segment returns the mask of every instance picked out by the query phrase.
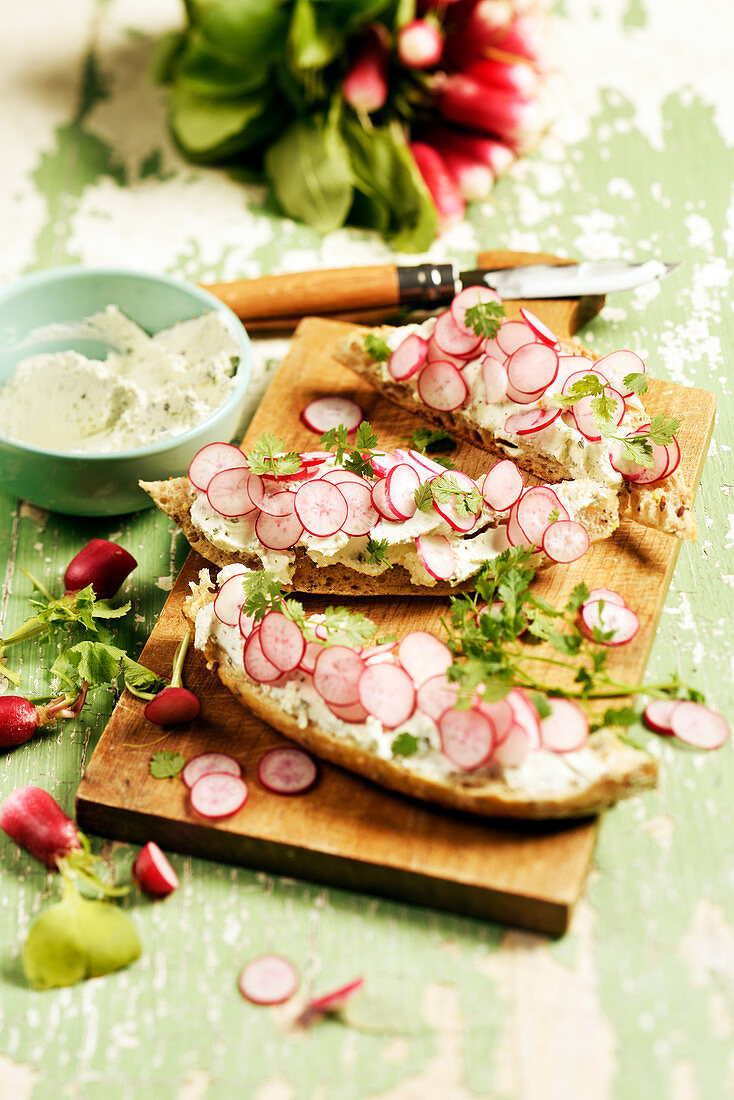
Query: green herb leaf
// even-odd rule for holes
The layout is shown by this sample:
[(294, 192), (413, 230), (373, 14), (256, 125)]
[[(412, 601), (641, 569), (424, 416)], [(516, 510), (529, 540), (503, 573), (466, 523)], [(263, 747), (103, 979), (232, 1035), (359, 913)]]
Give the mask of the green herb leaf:
[(330, 607), (325, 608), (323, 625), (327, 635), (325, 642), (327, 646), (335, 645), (356, 646), (364, 645), (373, 638), (377, 631), (377, 625), (361, 613), (353, 612), (342, 606)]
[(371, 564), (379, 564), (383, 563), (392, 569), (392, 565), (387, 560), (387, 552), (389, 544), (387, 539), (377, 540), (368, 537), (366, 547), (369, 557), (368, 559)]
[(441, 475), (433, 480), (429, 486), (435, 501), (439, 503), (453, 503), (460, 515), (475, 516), (482, 510), (482, 496), (477, 486), (473, 486), (470, 490), (462, 489), (455, 478), (451, 473)]
[(60, 652), (51, 670), (52, 675), (57, 676), (79, 689), (85, 680), (90, 689), (115, 686), (122, 673), (125, 684), (139, 690), (156, 692), (165, 686), (166, 681), (132, 659), (124, 650), (108, 643), (86, 640)]
[(659, 446), (666, 446), (670, 444), (675, 434), (680, 427), (680, 421), (675, 418), (666, 418), (662, 413), (652, 417), (650, 425), (647, 435), (652, 443)]
[(623, 378), (623, 385), (632, 392), (640, 396), (645, 394), (648, 389), (648, 382), (645, 374), (634, 372), (627, 375)]
[(430, 485), (425, 481), (415, 490), (414, 497), (418, 511), (429, 512), (433, 507), (434, 498)]
[(652, 448), (646, 435), (636, 435), (638, 436), (624, 437), (620, 439), (624, 446), (624, 458), (628, 461), (637, 464), (646, 468), (652, 468), (654, 464)]
[(584, 602), (590, 596), (590, 591), (586, 583), (582, 581), (574, 587), (566, 605), (566, 610), (571, 613), (577, 612)]
[(285, 452), (284, 442), (266, 431), (258, 440), (247, 456), (251, 471), (257, 475), (268, 474), (283, 476), (294, 473), (301, 467), (301, 455), (296, 452)]
[(391, 354), (391, 350), (387, 343), (384, 339), (379, 338), (372, 333), (368, 333), (365, 337), (364, 342), (364, 347), (367, 354), (376, 361), (381, 362), (387, 361)]
[(531, 700), (536, 709), (541, 720), (549, 717), (552, 713), (552, 709), (548, 701), (547, 696), (536, 691), (530, 693)]
[(404, 441), (409, 447), (423, 454), (442, 454), (442, 464), (449, 468), (453, 468), (452, 464), (443, 457), (446, 453), (456, 449), (457, 443), (448, 432), (442, 429), (433, 429), (422, 427), (413, 430), (410, 436), (406, 437)]
[(394, 756), (408, 757), (413, 755), (419, 750), (419, 742), (417, 737), (407, 731), (403, 731), (394, 738), (391, 745), (391, 751)]
[(595, 374), (587, 374), (576, 380), (565, 394), (558, 393), (553, 395), (553, 401), (565, 407), (573, 406), (584, 397), (594, 397), (604, 393), (604, 384)]
[(474, 330), (475, 334), (487, 338), (493, 338), (499, 330), (502, 321), (505, 316), (505, 309), (501, 303), (493, 301), (479, 302), (465, 310), (464, 316), (466, 325)]
[(163, 749), (155, 752), (151, 757), (149, 763), (149, 770), (152, 777), (156, 779), (162, 779), (173, 778), (179, 775), (185, 764), (185, 758), (181, 753)]

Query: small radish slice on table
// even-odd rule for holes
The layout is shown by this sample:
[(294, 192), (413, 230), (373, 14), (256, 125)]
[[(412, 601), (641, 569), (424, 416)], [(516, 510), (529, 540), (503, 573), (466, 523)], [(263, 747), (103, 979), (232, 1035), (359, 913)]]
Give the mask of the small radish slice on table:
[(411, 333), (391, 354), (388, 360), (388, 371), (395, 380), (402, 381), (411, 377), (419, 371), (426, 362), (428, 347), (428, 342), (416, 333)]
[[(624, 644), (633, 639), (639, 630), (640, 622), (636, 614), (629, 608), (600, 600), (592, 602), (585, 602), (581, 609), (581, 620), (589, 636), (603, 645), (616, 646)], [(595, 630), (610, 637), (597, 639), (593, 637)]]
[(291, 671), (298, 667), (305, 651), (306, 643), (300, 627), (291, 619), (280, 612), (270, 611), (261, 619), (259, 638), (259, 643), (265, 658), (283, 672)]
[(469, 395), (469, 390), (466, 383), (459, 370), (450, 363), (443, 361), (436, 361), (427, 365), (421, 373), (418, 380), (418, 392), (421, 399), (428, 407), (440, 411), (451, 411), (463, 405)]
[(613, 590), (605, 588), (596, 588), (591, 590), (584, 604), (591, 603), (599, 600), (603, 600), (608, 603), (623, 607), (627, 607), (626, 602), (620, 594)]
[[(609, 385), (609, 379), (592, 365), (585, 369), (580, 369), (568, 374), (561, 389), (562, 395), (568, 395), (574, 384), (590, 375), (596, 378), (605, 385)], [(578, 359), (583, 359), (583, 357), (572, 357)]]
[(481, 369), (484, 388), (484, 397), (487, 404), (496, 404), (506, 396), (508, 387), (508, 376), (504, 365), (492, 356), (487, 355), (483, 358)]
[(255, 523), (255, 533), (260, 542), (269, 549), (277, 551), (283, 551), (288, 549), (298, 542), (303, 533), (303, 525), (294, 510), (293, 512), (281, 517), (273, 516), (263, 512), (259, 514)]
[(385, 729), (393, 729), (409, 719), (415, 710), (416, 698), (415, 688), (409, 675), (405, 670), (396, 665), (381, 663), (366, 666), (359, 679), (358, 686), (359, 702), (371, 715), (379, 720)]
[(609, 354), (596, 362), (596, 367), (607, 376), (612, 384), (625, 398), (632, 396), (633, 391), (624, 386), (624, 378), (630, 374), (644, 374), (646, 370), (645, 363), (637, 354), (629, 350), (619, 350)]
[(466, 310), (490, 302), (501, 303), (501, 298), (496, 291), (484, 286), (474, 286), (466, 288), (454, 297), (450, 307), (450, 313), (457, 328), (471, 338), (477, 336), (474, 330), (466, 321)]
[(551, 521), (552, 513), (557, 513), (557, 520), (569, 520), (569, 514), (553, 490), (545, 486), (533, 486), (524, 493), (517, 506), (517, 522), (525, 538), (532, 544), (538, 546), (542, 544), (543, 536)]
[(243, 584), (243, 573), (228, 578), (220, 588), (214, 601), (213, 610), (218, 620), (224, 624), (233, 627), (238, 625), (242, 607), (246, 599)]
[(406, 463), (400, 463), (392, 468), (385, 479), (385, 495), (388, 506), (399, 520), (409, 520), (415, 513), (417, 508), (415, 494), (421, 483), (420, 477), (413, 466)]
[(529, 435), (540, 431), (554, 423), (561, 413), (561, 408), (552, 406), (548, 408), (536, 408), (512, 414), (505, 419), (504, 430), (506, 434)]
[(207, 445), (199, 450), (190, 463), (188, 470), (189, 481), (200, 491), (205, 492), (212, 478), (221, 471), (234, 468), (248, 468), (247, 458), (241, 450), (232, 444), (217, 442)]
[(558, 370), (558, 354), (550, 347), (542, 342), (519, 347), (507, 360), (507, 372), (509, 385), (521, 393), (531, 394), (548, 388), (556, 378)]
[(273, 493), (264, 493), (259, 508), (267, 515), (278, 518), (285, 518), (293, 515), (295, 508), (295, 493), (288, 490), (280, 490)]
[(139, 852), (133, 865), (131, 874), (133, 879), (146, 894), (155, 898), (162, 898), (168, 896), (178, 888), (180, 884), (179, 879), (173, 867), (158, 845), (150, 840)]
[(486, 475), (480, 484), (483, 498), (486, 503), (492, 510), (499, 512), (508, 511), (520, 498), (524, 489), (524, 481), (522, 475), (516, 465), (510, 459), (505, 459), (496, 463)]
[(281, 677), (282, 671), (264, 655), (259, 636), (260, 632), (259, 628), (251, 633), (245, 643), (243, 652), (244, 670), (249, 677), (259, 683), (272, 683)]
[(507, 321), (501, 325), (494, 339), (505, 356), (510, 356), (522, 346), (536, 343), (535, 333), (523, 322)]
[(362, 976), (328, 993), (312, 999), (306, 1007), (300, 1018), (302, 1022), (306, 1022), (325, 1013), (339, 1011), (352, 996), (361, 990), (365, 980)]
[(68, 817), (48, 792), (34, 785), (14, 789), (0, 804), (0, 828), (18, 845), (24, 848), (35, 858), (52, 870), (57, 870), (58, 860), (81, 847), (76, 823)]
[(645, 707), (642, 717), (644, 724), (650, 729), (660, 734), (672, 735), (671, 719), (673, 710), (680, 700), (670, 699), (656, 699), (650, 701)]
[(544, 552), (553, 562), (567, 564), (576, 560), (585, 554), (591, 544), (588, 532), (584, 526), (577, 521), (567, 520), (559, 520), (547, 526), (542, 539), (542, 548)]
[(541, 742), (544, 749), (558, 753), (563, 753), (580, 750), (589, 739), (589, 723), (585, 712), (575, 703), (567, 699), (550, 697), (547, 701), (552, 713), (541, 720), (540, 727)]
[(353, 483), (341, 484), (341, 490), (346, 500), (348, 510), (347, 519), (343, 525), (342, 530), (347, 536), (356, 537), (367, 535), (380, 520), (380, 516), (372, 502), (372, 490), (370, 485), (365, 481), (363, 485)]
[(313, 677), (314, 687), (327, 703), (341, 706), (352, 705), (359, 701), (358, 683), (364, 668), (364, 663), (358, 653), (349, 647), (336, 645), (323, 649), (316, 659)]
[(355, 430), (364, 419), (364, 412), (357, 403), (349, 399), (337, 395), (321, 397), (313, 401), (304, 408), (301, 414), (301, 418), (306, 427), (315, 432), (321, 434), (343, 424), (349, 432)]
[(673, 710), (670, 719), (671, 731), (680, 740), (693, 747), (710, 750), (720, 748), (729, 737), (729, 727), (723, 716), (700, 703), (689, 701), (679, 701)]
[(547, 325), (531, 311), (522, 306), (519, 311), (523, 319), (538, 339), (552, 348), (557, 351), (561, 348), (557, 337)]
[(201, 816), (214, 819), (231, 816), (244, 806), (249, 794), (246, 783), (239, 777), (221, 772), (204, 774), (194, 783), (190, 793), (191, 806)]
[(449, 761), (463, 771), (474, 771), (490, 760), (496, 739), (494, 726), (488, 716), (477, 709), (473, 708), (468, 710), (449, 709), (441, 717), (438, 722), (442, 751)]
[(288, 959), (276, 954), (266, 954), (252, 960), (243, 967), (238, 978), (238, 988), (242, 996), (253, 1004), (266, 1006), (282, 1004), (295, 994), (300, 984), (300, 976), (294, 965)]
[(302, 749), (288, 746), (280, 746), (267, 751), (260, 760), (258, 766), (258, 779), (267, 790), (278, 794), (289, 795), (302, 793), (310, 789), (315, 783), (318, 777), (318, 767), (313, 758)]
[(121, 546), (108, 540), (96, 538), (91, 540), (71, 559), (65, 571), (64, 580), (66, 593), (77, 592), (92, 583), (97, 599), (108, 599), (115, 595), (128, 575), (137, 567), (137, 560)]
[(220, 471), (214, 475), (210, 481), (206, 491), (207, 498), (212, 508), (219, 514), (229, 518), (238, 518), (246, 515), (255, 510), (256, 506), (249, 495), (248, 486), (252, 475), (246, 468), (234, 468)]
[(321, 480), (304, 483), (298, 490), (295, 497), (295, 508), (297, 516), (308, 534), (323, 538), (332, 536), (342, 528), (348, 517), (348, 507), (345, 497), (338, 487), (332, 483)]
[(399, 662), (412, 679), (417, 687), (430, 678), (444, 674), (453, 661), (450, 650), (442, 641), (427, 631), (414, 631), (404, 637), (398, 645), (397, 654)]
[(456, 569), (456, 559), (449, 540), (444, 535), (426, 534), (417, 537), (415, 541), (417, 554), (421, 563), (430, 576), (438, 580), (447, 580), (454, 576)]
[[(595, 442), (601, 441), (602, 435), (593, 413), (593, 402), (598, 399), (596, 397), (586, 396), (577, 401), (571, 409), (576, 427), (587, 440)], [(619, 426), (624, 418), (626, 407), (624, 399), (620, 393), (610, 386), (604, 388), (604, 395), (614, 406), (609, 422), (615, 426)]]
[(231, 756), (217, 752), (210, 752), (197, 755), (187, 762), (181, 774), (185, 785), (190, 789), (202, 775), (215, 773), (224, 773), (240, 777), (242, 773), (241, 765)]
[(183, 687), (170, 686), (163, 689), (147, 704), (144, 710), (144, 715), (147, 720), (157, 725), (164, 726), (179, 724), (191, 721), (201, 713), (201, 703), (195, 694)]
[(438, 347), (448, 354), (460, 358), (468, 358), (479, 349), (483, 338), (471, 330), (458, 328), (450, 310), (438, 316), (433, 333), (433, 339)]

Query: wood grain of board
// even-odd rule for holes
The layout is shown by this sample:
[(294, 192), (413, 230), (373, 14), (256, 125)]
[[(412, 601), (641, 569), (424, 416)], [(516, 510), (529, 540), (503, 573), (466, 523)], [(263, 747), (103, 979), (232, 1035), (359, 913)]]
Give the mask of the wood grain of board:
[[(147, 767), (158, 730), (143, 718), (143, 703), (126, 695), (119, 702), (89, 764), (77, 796), (77, 815), (81, 828), (140, 843), (154, 837), (164, 847), (515, 924), (555, 934), (564, 932), (584, 881), (596, 838), (597, 821), (538, 824), (490, 822), (447, 812), (394, 795), (333, 766), (323, 765), (320, 783), (310, 794), (282, 799), (261, 789), (255, 769), (262, 752), (285, 739), (244, 709), (206, 669), (199, 653), (189, 654), (184, 680), (204, 701), (198, 721), (172, 731), (164, 745), (189, 757), (210, 749), (224, 749), (242, 762), (251, 798), (238, 814), (220, 822), (206, 821), (191, 811), (183, 782), (152, 780)], [(631, 644), (611, 651), (609, 668), (615, 678), (638, 684), (643, 675), (681, 543), (626, 521), (612, 539), (596, 545), (578, 563), (545, 571), (536, 581), (539, 594), (559, 603), (577, 582), (619, 589), (639, 613), (642, 627)], [(335, 321), (308, 318), (299, 326), (287, 356), (244, 437), (247, 445), (267, 429), (283, 436), (293, 449), (313, 449), (315, 437), (299, 420), (300, 411), (312, 398), (329, 393), (346, 393), (359, 401), (386, 446), (396, 446), (420, 421), (379, 396), (331, 357), (330, 348), (351, 326)], [(691, 487), (697, 487), (713, 426), (715, 398), (707, 392), (652, 380), (646, 403), (650, 412), (667, 411), (681, 417), (682, 469)], [(181, 602), (204, 562), (191, 553), (143, 652), (142, 661), (157, 672), (168, 673), (182, 629)], [(446, 601), (426, 595), (403, 600), (359, 599), (349, 603), (400, 636), (416, 628), (438, 629)], [(571, 335), (579, 321), (578, 303), (533, 302), (534, 311), (561, 335)], [(463, 443), (453, 456), (458, 466), (474, 476), (491, 464), (491, 457)], [(319, 610), (329, 601), (309, 596), (308, 610)]]

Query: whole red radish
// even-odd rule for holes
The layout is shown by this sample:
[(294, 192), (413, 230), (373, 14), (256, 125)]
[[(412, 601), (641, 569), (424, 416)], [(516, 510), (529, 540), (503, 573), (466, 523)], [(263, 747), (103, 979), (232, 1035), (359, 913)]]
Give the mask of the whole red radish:
[(441, 57), (443, 48), (443, 35), (436, 23), (428, 19), (415, 19), (401, 28), (398, 35), (397, 46), (398, 56), (402, 64), (409, 69), (420, 70), (429, 68), (437, 64)]
[(34, 785), (15, 789), (0, 805), (0, 828), (14, 841), (51, 869), (56, 869), (59, 860), (81, 847), (76, 824), (64, 812), (48, 792)]
[(438, 214), (440, 225), (444, 228), (462, 220), (465, 209), (465, 205), (457, 186), (450, 174), (443, 159), (436, 149), (424, 142), (413, 142), (410, 147), (418, 168), (429, 191)]
[(197, 717), (201, 710), (201, 703), (195, 694), (182, 686), (182, 670), (192, 631), (187, 630), (175, 653), (170, 684), (155, 695), (138, 691), (134, 692), (138, 697), (149, 700), (143, 714), (147, 719), (157, 725), (166, 726), (190, 721)]
[(180, 884), (178, 876), (169, 861), (160, 848), (155, 842), (150, 841), (140, 850), (132, 868), (132, 877), (144, 892), (153, 897), (160, 898), (167, 896), (176, 890)]
[(344, 100), (360, 114), (370, 114), (377, 111), (384, 106), (388, 95), (387, 66), (388, 59), (387, 34), (385, 27), (379, 24), (374, 24), (366, 29), (344, 79), (342, 89)]
[(98, 599), (108, 599), (115, 595), (126, 578), (137, 567), (137, 560), (126, 550), (117, 544), (107, 540), (95, 538), (82, 548), (68, 564), (64, 577), (64, 581), (67, 593), (75, 593), (91, 584)]
[(40, 706), (21, 696), (0, 696), (0, 748), (11, 748), (27, 742), (38, 729), (61, 718), (76, 717), (82, 709), (87, 693), (86, 681), (76, 698), (64, 696)]

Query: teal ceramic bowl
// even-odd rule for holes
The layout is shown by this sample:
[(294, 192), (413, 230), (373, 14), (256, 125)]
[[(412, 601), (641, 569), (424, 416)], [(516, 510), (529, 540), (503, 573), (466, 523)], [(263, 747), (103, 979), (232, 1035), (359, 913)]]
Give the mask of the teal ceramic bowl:
[(28, 335), (49, 325), (75, 323), (113, 304), (150, 334), (215, 309), (228, 316), (241, 348), (235, 386), (224, 403), (197, 426), (171, 438), (133, 450), (104, 454), (70, 454), (21, 443), (0, 434), (0, 488), (41, 508), (72, 515), (103, 516), (127, 513), (152, 506), (150, 498), (138, 487), (138, 480), (157, 480), (184, 473), (196, 451), (209, 442), (241, 438), (245, 402), (251, 369), (251, 356), (248, 335), (233, 313), (215, 297), (195, 286), (166, 276), (115, 268), (62, 267), (30, 275), (0, 290), (0, 386), (12, 375), (18, 362), (32, 354), (74, 349), (86, 355), (104, 358), (110, 348), (100, 342), (47, 336), (29, 345)]

